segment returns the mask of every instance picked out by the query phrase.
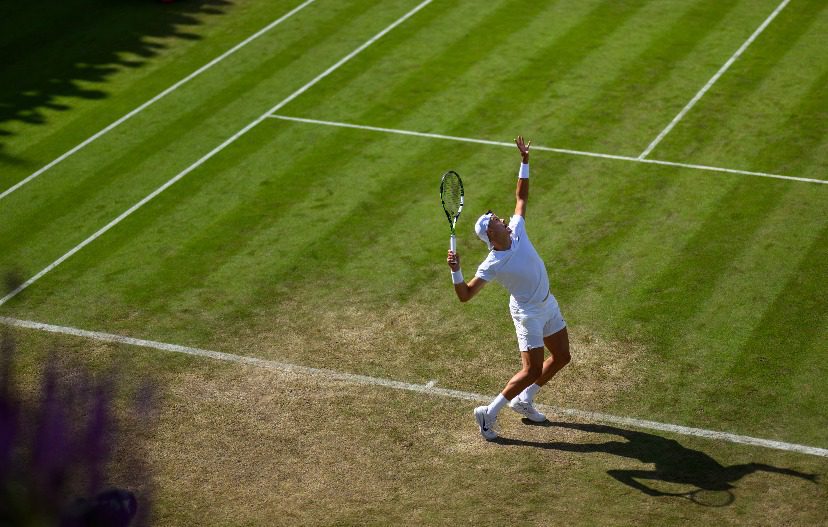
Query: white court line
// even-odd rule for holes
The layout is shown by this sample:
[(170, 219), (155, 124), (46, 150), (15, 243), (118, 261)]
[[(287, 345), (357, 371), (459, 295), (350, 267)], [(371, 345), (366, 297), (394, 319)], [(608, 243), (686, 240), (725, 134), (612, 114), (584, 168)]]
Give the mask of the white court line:
[(70, 150), (66, 152), (32, 174), (11, 187), (0, 194), (0, 200), (29, 182), (110, 131), (191, 80), (217, 64), (251, 42), (280, 24), (316, 0), (306, 0), (306, 1), (238, 44), (218, 57), (206, 64), (183, 79), (177, 82), (160, 93), (90, 137)]
[[(618, 160), (640, 163), (736, 174), (821, 184), (828, 184), (828, 180), (813, 179), (750, 171), (725, 168), (696, 164), (692, 164), (650, 159), (642, 159), (634, 157), (548, 147), (533, 144), (531, 149), (573, 155)], [(470, 138), (379, 127), (338, 122), (292, 117), (281, 115), (270, 115), (271, 118), (289, 121), (378, 132), (438, 139), (514, 148), (514, 143)]]
[(639, 156), (639, 159), (645, 159), (648, 155), (710, 88), (729, 68), (747, 48), (764, 30), (784, 7), (788, 4), (790, 0), (784, 0), (749, 38), (719, 70), (702, 88), (668, 125), (650, 144)]
[[(0, 323), (9, 326), (69, 335), (105, 342), (116, 343), (210, 358), (223, 361), (250, 365), (267, 369), (313, 376), (350, 383), (376, 386), (431, 395), (485, 403), (490, 401), (490, 396), (468, 392), (434, 387), (434, 379), (426, 384), (416, 384), (387, 379), (347, 373), (326, 369), (315, 368), (251, 357), (111, 334), (5, 317), (0, 317)], [(756, 446), (823, 457), (828, 457), (828, 449), (764, 439), (722, 432), (586, 411), (543, 405), (536, 405), (544, 412), (571, 417), (587, 421), (619, 425), (741, 444)]]
[(432, 2), (434, 0), (426, 0), (404, 15), (306, 84), (260, 116), (184, 170), (175, 176), (99, 230), (22, 284), (0, 299), (1, 306), (87, 245), (95, 240), (159, 194), (228, 146), (268, 117), (334, 71), (386, 34)]

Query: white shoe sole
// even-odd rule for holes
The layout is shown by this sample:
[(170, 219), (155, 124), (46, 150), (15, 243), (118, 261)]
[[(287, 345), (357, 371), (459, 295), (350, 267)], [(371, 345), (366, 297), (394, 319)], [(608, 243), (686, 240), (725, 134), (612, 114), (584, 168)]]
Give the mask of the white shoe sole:
[(531, 421), (540, 423), (547, 420), (546, 416), (540, 412), (530, 413), (518, 408), (514, 403), (509, 403), (509, 407), (514, 411), (519, 414), (525, 417)]

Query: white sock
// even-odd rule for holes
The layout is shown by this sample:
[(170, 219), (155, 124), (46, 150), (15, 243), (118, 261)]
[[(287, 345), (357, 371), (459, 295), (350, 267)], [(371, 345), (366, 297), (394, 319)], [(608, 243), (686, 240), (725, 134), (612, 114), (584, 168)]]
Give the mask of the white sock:
[(528, 387), (518, 396), (521, 401), (529, 402), (533, 402), (534, 397), (541, 388), (538, 384), (534, 383)]
[(496, 416), (502, 407), (506, 405), (509, 401), (502, 394), (498, 394), (498, 395), (488, 406), (488, 414)]

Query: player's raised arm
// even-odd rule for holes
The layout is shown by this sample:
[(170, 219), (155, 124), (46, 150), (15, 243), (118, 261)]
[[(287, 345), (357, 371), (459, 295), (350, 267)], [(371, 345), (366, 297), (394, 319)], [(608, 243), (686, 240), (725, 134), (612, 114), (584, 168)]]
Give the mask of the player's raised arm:
[(525, 143), (522, 136), (519, 136), (514, 140), (520, 152), (522, 160), (516, 190), (516, 198), (515, 215), (525, 216), (527, 203), (528, 199), (529, 183), (528, 179), (529, 175), (529, 150), (532, 142)]
[(475, 276), (467, 284), (462, 275), (460, 268), (460, 261), (459, 254), (448, 250), (447, 262), (452, 272), (452, 279), (455, 291), (460, 301), (465, 302), (469, 300), (474, 296), (486, 285), (487, 281)]

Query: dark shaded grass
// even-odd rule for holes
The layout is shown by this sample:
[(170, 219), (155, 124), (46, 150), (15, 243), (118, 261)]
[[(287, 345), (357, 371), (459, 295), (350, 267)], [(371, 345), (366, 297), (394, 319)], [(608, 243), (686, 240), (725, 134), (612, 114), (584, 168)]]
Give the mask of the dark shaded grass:
[[(222, 16), (198, 15), (201, 25), (188, 27), (199, 39), (180, 40), (173, 37), (154, 37), (150, 40), (159, 48), (156, 56), (141, 60), (143, 66), (135, 68), (120, 67), (99, 86), (108, 93), (105, 99), (97, 101), (67, 99), (73, 110), (68, 112), (44, 110), (49, 126), (9, 122), (8, 127), (15, 135), (8, 140), (6, 151), (11, 160), (14, 155), (18, 162), (0, 173), (0, 183), (17, 181), (31, 174), (49, 161), (66, 152), (217, 57), (295, 5), (291, 0), (280, 0), (272, 2), (235, 2)], [(143, 111), (82, 150), (49, 170), (39, 178), (39, 182), (49, 181), (51, 186), (69, 174), (83, 172), (91, 159), (100, 159), (116, 155), (119, 149), (127, 148), (134, 129), (163, 124), (159, 116), (173, 117), (182, 106), (197, 104), (199, 88), (209, 87), (212, 83), (204, 81), (220, 71), (238, 71), (251, 61), (244, 59), (254, 47), (266, 47), (274, 41), (269, 33), (221, 64), (187, 83), (187, 89), (180, 89), (153, 104), (151, 111)], [(286, 23), (278, 29), (288, 35), (299, 32)], [(124, 60), (132, 60), (135, 56), (123, 52)], [(33, 182), (26, 186), (37, 188), (37, 183)], [(226, 73), (225, 78), (232, 78), (234, 73)], [(2, 200), (8, 204), (13, 196)], [(98, 86), (83, 82), (84, 86)]]
[[(9, 58), (1, 63), (0, 74), (5, 80), (0, 87), (0, 137), (11, 133), (3, 129), (3, 124), (13, 120), (33, 124), (46, 124), (44, 110), (70, 110), (67, 99), (99, 99), (108, 97), (103, 85), (118, 69), (139, 67), (163, 51), (163, 45), (151, 42), (151, 38), (199, 39), (185, 27), (201, 24), (199, 16), (205, 14), (223, 14), (230, 4), (224, 0), (191, 0), (170, 5), (134, 0), (114, 2), (102, 0), (69, 0), (28, 3), (7, 2), (0, 10), (0, 55)], [(97, 83), (101, 88), (85, 87), (81, 83)], [(137, 59), (122, 59), (124, 53), (133, 54)]]

